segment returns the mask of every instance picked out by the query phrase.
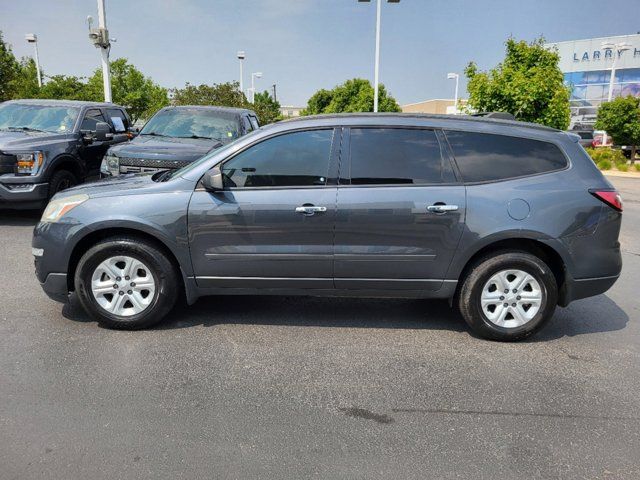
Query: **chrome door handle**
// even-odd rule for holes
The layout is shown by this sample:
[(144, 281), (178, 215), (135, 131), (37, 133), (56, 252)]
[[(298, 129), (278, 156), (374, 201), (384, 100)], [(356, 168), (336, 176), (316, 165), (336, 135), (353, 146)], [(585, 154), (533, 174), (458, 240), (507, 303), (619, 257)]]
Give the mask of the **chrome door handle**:
[(452, 211), (456, 211), (460, 208), (456, 205), (436, 204), (427, 207), (427, 211), (438, 214), (443, 214)]
[(322, 206), (316, 206), (302, 205), (304, 206), (299, 206), (295, 208), (295, 212), (310, 216), (315, 214), (317, 212), (326, 212), (327, 208)]

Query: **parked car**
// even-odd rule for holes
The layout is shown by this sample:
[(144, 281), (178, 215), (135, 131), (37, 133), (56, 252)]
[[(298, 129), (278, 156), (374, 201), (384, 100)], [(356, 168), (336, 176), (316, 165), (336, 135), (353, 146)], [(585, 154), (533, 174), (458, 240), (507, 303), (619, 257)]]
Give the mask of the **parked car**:
[(59, 191), (73, 186), (93, 175), (98, 176), (102, 157), (110, 145), (128, 140), (129, 118), (124, 108), (114, 104), (55, 100), (17, 100), (0, 103), (0, 208), (39, 208), (44, 206), (49, 198)]
[(535, 332), (547, 322), (557, 306), (604, 292), (616, 282), (621, 269), (619, 235), (622, 207), (621, 198), (580, 146), (575, 135), (541, 126), (513, 121), (458, 117), (391, 114), (306, 117), (264, 127), (178, 170), (147, 175), (129, 176), (69, 190), (54, 196), (34, 231), (33, 245), (37, 276), (46, 294), (62, 302), (74, 290), (86, 310), (101, 323), (114, 328), (143, 328), (159, 322), (172, 308), (182, 290), (189, 305), (205, 294), (267, 294), (450, 299), (477, 334), (497, 340), (518, 340)]
[(569, 132), (576, 134), (580, 137), (579, 142), (584, 148), (594, 147), (594, 130), (573, 130)]
[(112, 176), (127, 173), (147, 173), (162, 170), (182, 168), (213, 150), (231, 142), (259, 127), (257, 115), (251, 110), (226, 107), (202, 106), (175, 106), (161, 109), (150, 119), (142, 129), (139, 136), (128, 144), (115, 146), (108, 151), (101, 169), (103, 176)]

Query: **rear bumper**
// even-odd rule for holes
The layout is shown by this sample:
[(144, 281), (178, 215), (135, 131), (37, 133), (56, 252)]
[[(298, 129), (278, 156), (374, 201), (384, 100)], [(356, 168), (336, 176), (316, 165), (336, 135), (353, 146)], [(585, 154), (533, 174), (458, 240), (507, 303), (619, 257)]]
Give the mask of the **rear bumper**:
[(598, 295), (604, 293), (611, 288), (618, 279), (619, 275), (600, 277), (593, 278), (579, 279), (567, 278), (560, 295), (559, 305), (564, 307), (573, 301)]
[(67, 273), (49, 273), (41, 284), (42, 288), (49, 298), (58, 302), (67, 303), (69, 294), (67, 283)]

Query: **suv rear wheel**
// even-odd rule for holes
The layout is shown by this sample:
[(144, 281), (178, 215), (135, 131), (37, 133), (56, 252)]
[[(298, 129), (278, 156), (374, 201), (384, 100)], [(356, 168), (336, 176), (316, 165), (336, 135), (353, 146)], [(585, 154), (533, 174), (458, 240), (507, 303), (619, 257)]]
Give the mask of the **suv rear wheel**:
[(528, 337), (540, 329), (553, 315), (558, 298), (557, 284), (553, 273), (547, 264), (537, 257), (529, 253), (512, 251), (514, 252), (501, 252), (481, 259), (474, 265), (465, 279), (459, 292), (458, 305), (463, 317), (469, 326), (480, 336), (494, 340), (513, 341)]
[(152, 243), (132, 237), (117, 237), (102, 241), (91, 248), (82, 256), (77, 267), (74, 281), (76, 290), (81, 303), (87, 312), (105, 326), (121, 329), (139, 329), (148, 327), (159, 322), (173, 308), (178, 295), (179, 285), (177, 280), (179, 274), (165, 254)]

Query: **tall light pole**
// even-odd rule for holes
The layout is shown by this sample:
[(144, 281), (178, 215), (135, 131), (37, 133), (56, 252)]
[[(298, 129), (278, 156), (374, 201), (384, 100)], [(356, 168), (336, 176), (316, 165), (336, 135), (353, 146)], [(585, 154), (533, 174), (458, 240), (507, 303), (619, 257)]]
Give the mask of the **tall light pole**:
[(42, 81), (40, 68), (39, 61), (38, 49), (37, 36), (36, 34), (31, 33), (25, 35), (25, 39), (26, 39), (28, 43), (33, 43), (35, 48), (35, 61), (37, 70), (37, 74), (38, 86), (42, 88)]
[(255, 97), (255, 78), (261, 78), (263, 74), (261, 73), (263, 72), (255, 72), (251, 74), (251, 103), (254, 103)]
[(106, 24), (105, 0), (97, 0), (98, 8), (98, 28), (92, 28), (93, 19), (89, 16), (87, 20), (89, 24), (89, 38), (96, 48), (100, 48), (101, 54), (104, 92), (105, 102), (112, 102), (111, 82), (110, 78), (109, 55), (111, 45)]
[(613, 61), (612, 65), (609, 85), (608, 98), (608, 103), (612, 100), (614, 81), (618, 56), (624, 51), (631, 49), (631, 45), (625, 42), (617, 43), (604, 42), (600, 46), (606, 50), (613, 50)]
[(237, 58), (239, 59), (240, 65), (240, 92), (244, 93), (243, 82), (243, 63), (246, 56), (244, 51), (238, 51), (237, 54)]
[(455, 73), (448, 73), (447, 78), (450, 79), (455, 79), (455, 86), (454, 107), (454, 114), (457, 115), (458, 113), (458, 94), (459, 78), (459, 74)]
[[(376, 0), (377, 3), (376, 22), (375, 56), (374, 77), (374, 112), (378, 112), (379, 86), (379, 77), (380, 43), (381, 17), (381, 6), (382, 0)], [(401, 0), (387, 0), (387, 3), (399, 3)], [(370, 3), (372, 0), (358, 0), (358, 2), (366, 3)]]

